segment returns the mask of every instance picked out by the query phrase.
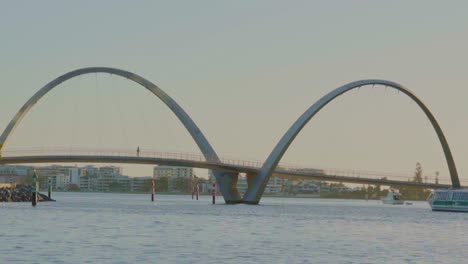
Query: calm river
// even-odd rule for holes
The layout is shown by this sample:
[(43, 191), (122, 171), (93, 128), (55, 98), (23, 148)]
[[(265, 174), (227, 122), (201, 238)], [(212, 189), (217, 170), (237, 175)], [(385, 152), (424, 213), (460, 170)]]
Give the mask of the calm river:
[(377, 201), (284, 198), (263, 198), (260, 206), (211, 204), (209, 196), (201, 197), (201, 201), (192, 201), (190, 196), (156, 195), (156, 203), (151, 203), (149, 195), (132, 194), (76, 193), (53, 193), (58, 202), (40, 203), (35, 209), (28, 203), (0, 203), (0, 263), (217, 263), (449, 263), (468, 263), (468, 213), (454, 213), (432, 212), (426, 202), (415, 202), (411, 205), (384, 205)]

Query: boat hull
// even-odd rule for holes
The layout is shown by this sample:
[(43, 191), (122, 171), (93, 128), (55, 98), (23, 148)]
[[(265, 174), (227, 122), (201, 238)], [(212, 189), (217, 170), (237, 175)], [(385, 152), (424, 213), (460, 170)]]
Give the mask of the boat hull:
[(430, 202), (430, 204), (432, 211), (440, 211), (459, 212), (468, 212), (468, 202), (447, 201), (432, 201), (434, 202)]
[(451, 212), (468, 212), (468, 208), (432, 208), (432, 211), (436, 211)]
[(403, 200), (383, 200), (381, 201), (385, 204), (397, 205), (401, 205), (405, 203), (404, 202)]
[(405, 201), (400, 199), (401, 195), (400, 193), (393, 191), (392, 191), (388, 193), (386, 197), (382, 197), (382, 200), (383, 204), (400, 205), (404, 204)]

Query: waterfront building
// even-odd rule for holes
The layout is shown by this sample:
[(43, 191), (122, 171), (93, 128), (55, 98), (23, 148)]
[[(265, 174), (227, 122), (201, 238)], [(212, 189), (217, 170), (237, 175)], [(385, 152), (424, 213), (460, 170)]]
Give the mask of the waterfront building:
[(155, 179), (159, 179), (164, 177), (168, 179), (168, 191), (180, 191), (184, 192), (186, 191), (190, 191), (191, 187), (191, 183), (194, 176), (193, 172), (193, 168), (186, 167), (166, 166), (156, 166), (153, 170), (153, 175)]
[(71, 167), (73, 168), (69, 168), (70, 182), (70, 184), (73, 184), (77, 186), (80, 186), (80, 169), (77, 167)]
[(99, 168), (91, 165), (90, 165), (80, 168), (80, 175), (81, 177), (90, 176), (97, 176), (99, 172)]
[(89, 165), (80, 169), (80, 184), (79, 186), (80, 190), (87, 191), (95, 191), (95, 187), (97, 183), (97, 179), (99, 170), (100, 169), (94, 166)]
[(121, 176), (122, 168), (120, 167), (110, 166), (106, 166), (104, 167), (100, 167), (98, 170), (98, 175), (95, 188), (96, 191), (110, 191), (110, 187), (113, 181), (119, 177)]
[(83, 191), (92, 191), (93, 182), (93, 178), (92, 178), (89, 176), (84, 176), (80, 177), (80, 182), (79, 189)]
[(319, 194), (321, 189), (321, 183), (320, 181), (308, 180), (302, 180), (295, 185), (294, 190), (295, 193), (310, 194)]
[(79, 185), (81, 190), (92, 191), (111, 191), (111, 186), (114, 182), (125, 181), (122, 177), (122, 167), (110, 166), (99, 167), (91, 166), (87, 166), (80, 169), (80, 183)]
[(347, 186), (330, 186), (330, 191), (333, 192), (351, 192), (352, 190), (353, 189)]
[(239, 176), (238, 179), (237, 184), (237, 188), (239, 192), (239, 193), (243, 195), (247, 190), (248, 187), (247, 178), (246, 176)]
[(33, 167), (29, 166), (15, 165), (1, 165), (0, 168), (0, 183), (19, 183), (23, 181), (30, 173), (32, 171)]
[(111, 191), (126, 192), (131, 191), (131, 184), (132, 178), (128, 177), (130, 176), (118, 175), (120, 176), (115, 177), (112, 182), (110, 188)]
[[(272, 176), (269, 180), (266, 187), (265, 188), (265, 194), (279, 194), (283, 192), (284, 186), (282, 186), (288, 182), (284, 179), (276, 176)], [(248, 188), (248, 184), (246, 176), (243, 176), (243, 175), (238, 177), (237, 186), (239, 193), (244, 194)]]
[(151, 180), (152, 178), (148, 176), (149, 177), (139, 177), (131, 178), (131, 180), (129, 182), (129, 187), (131, 192), (147, 192), (150, 190)]
[(292, 193), (293, 187), (293, 183), (295, 182), (291, 179), (284, 179), (283, 184), (283, 192), (288, 193), (288, 194)]
[(269, 180), (266, 187), (265, 188), (265, 193), (268, 194), (278, 194), (282, 192), (283, 185), (284, 179), (275, 176), (271, 176)]
[(51, 166), (39, 167), (35, 167), (34, 169), (36, 173), (40, 180), (41, 184), (40, 185), (42, 189), (47, 189), (48, 185), (48, 179), (50, 179), (51, 183), (53, 189), (63, 190), (68, 189), (70, 182), (71, 178), (71, 174), (72, 174), (70, 169), (75, 167), (69, 167), (63, 166), (53, 165)]

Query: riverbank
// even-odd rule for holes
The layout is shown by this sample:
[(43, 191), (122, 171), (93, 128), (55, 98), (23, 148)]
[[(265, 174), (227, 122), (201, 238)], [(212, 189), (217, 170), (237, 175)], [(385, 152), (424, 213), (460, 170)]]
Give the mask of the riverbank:
[[(6, 186), (0, 188), (0, 202), (32, 202), (32, 194), (33, 190), (32, 186), (26, 185), (12, 185), (8, 187)], [(50, 199), (45, 195), (38, 193), (38, 201), (41, 202), (50, 201), (54, 201), (56, 200)]]
[[(282, 193), (274, 194), (265, 194), (261, 197), (282, 198), (299, 198), (322, 199), (333, 199), (356, 200), (381, 200), (381, 196), (371, 196), (367, 197), (360, 195), (354, 195), (347, 193), (335, 193), (325, 193), (317, 194), (319, 193), (307, 194), (286, 194)], [(141, 194), (150, 196), (150, 193), (146, 192), (130, 192), (108, 191), (80, 191), (78, 190), (74, 191), (54, 190), (54, 192), (59, 192), (82, 193), (104, 193), (127, 194)], [(155, 195), (182, 195), (191, 196), (191, 193), (187, 192), (156, 192)], [(413, 199), (404, 199), (402, 200), (417, 201), (425, 201), (425, 199)], [(211, 196), (211, 193), (200, 193), (200, 196)], [(219, 192), (216, 197), (223, 197)]]

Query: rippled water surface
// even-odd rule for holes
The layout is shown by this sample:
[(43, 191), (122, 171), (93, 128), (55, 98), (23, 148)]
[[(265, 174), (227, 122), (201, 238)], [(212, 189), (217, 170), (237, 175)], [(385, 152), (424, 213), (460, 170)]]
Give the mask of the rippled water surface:
[(35, 209), (28, 203), (0, 203), (0, 238), (2, 242), (0, 248), (0, 263), (429, 263), (468, 263), (468, 214), (432, 212), (426, 202), (416, 202), (412, 205), (395, 206), (384, 205), (377, 201), (278, 198), (263, 198), (261, 206), (212, 204), (208, 196), (202, 197), (200, 201), (192, 201), (189, 196), (158, 195), (156, 203), (150, 203), (148, 195), (136, 194), (68, 193), (54, 193), (57, 203), (40, 203)]

